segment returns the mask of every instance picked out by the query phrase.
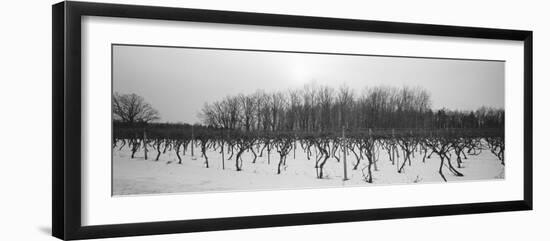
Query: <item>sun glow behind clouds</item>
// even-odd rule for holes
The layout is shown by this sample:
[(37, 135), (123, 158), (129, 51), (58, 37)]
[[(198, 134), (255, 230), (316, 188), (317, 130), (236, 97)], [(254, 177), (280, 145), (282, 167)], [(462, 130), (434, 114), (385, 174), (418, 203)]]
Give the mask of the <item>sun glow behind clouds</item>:
[(288, 63), (290, 64), (290, 74), (292, 81), (291, 85), (298, 86), (302, 86), (307, 83), (311, 81), (314, 77), (311, 73), (311, 63), (309, 63), (307, 58), (305, 58), (305, 56), (297, 54), (293, 54), (292, 57)]
[(306, 85), (315, 84), (325, 85), (336, 88), (346, 83), (346, 78), (342, 76), (341, 70), (338, 70), (338, 68), (334, 63), (330, 63), (327, 59), (330, 59), (331, 55), (306, 54), (292, 53), (288, 59), (286, 60), (289, 78), (286, 80), (287, 88), (300, 88)]

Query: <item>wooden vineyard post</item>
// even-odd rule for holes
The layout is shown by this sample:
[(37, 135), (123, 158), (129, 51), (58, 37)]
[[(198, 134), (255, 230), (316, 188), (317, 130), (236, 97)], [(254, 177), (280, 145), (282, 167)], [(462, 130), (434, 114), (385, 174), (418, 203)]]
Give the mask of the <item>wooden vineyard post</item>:
[(222, 134), (221, 146), (222, 162), (222, 170), (225, 170), (224, 152), (224, 146), (225, 144), (223, 138), (223, 132)]
[[(398, 151), (394, 149), (394, 145), (392, 145), (392, 159), (396, 161), (396, 167), (398, 171), (399, 169), (399, 159), (396, 160), (395, 157), (395, 151)], [(392, 130), (392, 140), (396, 141), (395, 140), (395, 132), (393, 128)]]
[(372, 140), (372, 153), (373, 151), (372, 157), (374, 169), (376, 171), (378, 171), (376, 155), (377, 151), (375, 149), (375, 140), (372, 133), (372, 129), (370, 127), (369, 130), (369, 137), (371, 142)]
[(343, 162), (344, 176), (343, 181), (344, 181), (348, 180), (347, 173), (347, 169), (346, 148), (345, 141), (346, 143), (345, 134), (345, 129), (346, 128), (342, 127), (342, 146), (343, 158)]
[(145, 129), (143, 131), (143, 141), (144, 153), (144, 157), (146, 161), (148, 159), (147, 152), (148, 152), (147, 147), (147, 137)]
[(191, 126), (192, 137), (191, 142), (191, 152), (192, 160), (196, 160), (196, 157), (194, 155), (194, 138), (195, 140), (194, 135), (194, 126)]
[(270, 163), (270, 145), (268, 144), (267, 148), (268, 152), (268, 157), (267, 155), (268, 159), (268, 166)]
[(223, 140), (221, 146), (222, 162), (222, 170), (226, 169), (225, 168), (224, 157), (224, 145)]
[(296, 157), (296, 145), (297, 137), (295, 133), (295, 137), (293, 141), (293, 158), (295, 161)]
[(224, 157), (224, 144), (222, 140), (221, 147), (222, 163), (222, 170), (226, 169), (225, 168)]

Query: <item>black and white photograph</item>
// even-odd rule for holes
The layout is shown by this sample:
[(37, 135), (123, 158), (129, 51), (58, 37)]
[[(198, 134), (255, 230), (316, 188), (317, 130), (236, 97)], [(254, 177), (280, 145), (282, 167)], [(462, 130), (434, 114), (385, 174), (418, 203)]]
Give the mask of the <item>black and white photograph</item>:
[(5, 2), (2, 15), (2, 63), (0, 95), (2, 106), (2, 188), (0, 240), (134, 240), (269, 241), (400, 240), (404, 241), (539, 240), (549, 235), (546, 221), (550, 219), (550, 193), (545, 183), (549, 183), (550, 95), (550, 27), (548, 8), (544, 1), (420, 1), (208, 0), (204, 1), (140, 0), (30, 0)]
[(345, 53), (324, 53), (172, 46), (156, 46), (112, 44), (112, 195), (220, 192), (437, 183), (476, 181), (497, 181), (505, 179), (505, 173), (504, 92), (505, 60), (452, 59), (409, 56), (386, 56)]

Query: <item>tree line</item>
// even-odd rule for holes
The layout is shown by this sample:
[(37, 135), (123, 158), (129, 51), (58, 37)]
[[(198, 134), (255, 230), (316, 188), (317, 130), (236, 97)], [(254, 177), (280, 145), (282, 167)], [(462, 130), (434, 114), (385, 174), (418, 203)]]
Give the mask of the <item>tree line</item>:
[(305, 131), (320, 132), (344, 128), (348, 129), (391, 128), (504, 128), (504, 110), (485, 107), (470, 111), (460, 111), (444, 109), (432, 110), (430, 92), (420, 87), (413, 88), (406, 86), (400, 88), (383, 86), (366, 88), (358, 94), (352, 89), (346, 86), (341, 86), (336, 89), (328, 86), (309, 84), (300, 89), (272, 92), (268, 92), (260, 90), (248, 95), (240, 94), (233, 96), (227, 96), (221, 100), (210, 103), (205, 103), (200, 112), (199, 117), (204, 125), (219, 128), (235, 129), (246, 131)]

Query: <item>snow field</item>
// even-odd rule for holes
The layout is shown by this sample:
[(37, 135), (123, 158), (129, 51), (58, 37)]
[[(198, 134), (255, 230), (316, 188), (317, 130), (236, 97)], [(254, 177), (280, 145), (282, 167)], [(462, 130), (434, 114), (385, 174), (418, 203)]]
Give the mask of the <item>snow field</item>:
[[(262, 156), (257, 158), (256, 163), (252, 163), (253, 157), (252, 152), (245, 152), (242, 157), (242, 171), (236, 171), (235, 164), (235, 154), (231, 160), (227, 160), (231, 154), (225, 153), (225, 169), (222, 169), (222, 156), (218, 151), (208, 150), (209, 168), (206, 168), (199, 148), (195, 147), (193, 157), (189, 148), (179, 164), (175, 151), (170, 149), (160, 156), (159, 160), (155, 161), (157, 150), (151, 149), (148, 153), (148, 160), (144, 159), (143, 149), (137, 152), (134, 159), (131, 159), (131, 150), (126, 146), (119, 151), (119, 147), (114, 147), (112, 164), (113, 172), (113, 195), (126, 195), (172, 193), (213, 192), (263, 190), (341, 187), (359, 185), (378, 185), (444, 182), (438, 172), (441, 159), (435, 154), (423, 164), (421, 155), (418, 151), (411, 157), (412, 165), (406, 164), (402, 173), (397, 173), (398, 165), (392, 165), (386, 152), (380, 148), (377, 164), (378, 170), (373, 169), (373, 183), (366, 182), (362, 171), (369, 164), (366, 158), (361, 161), (356, 171), (352, 169), (357, 160), (350, 151), (347, 156), (347, 175), (349, 180), (343, 181), (343, 157), (339, 163), (335, 158), (329, 158), (324, 168), (324, 178), (319, 180), (316, 176), (315, 163), (315, 152), (312, 147), (313, 154), (308, 161), (306, 154), (298, 145), (295, 156), (293, 150), (287, 155), (286, 165), (282, 169), (281, 174), (277, 174), (277, 167), (279, 160), (279, 154), (273, 149), (268, 157), (267, 148)], [(463, 159), (462, 168), (457, 168), (456, 157), (452, 154), (453, 166), (465, 175), (461, 177), (453, 175), (445, 165), (442, 170), (449, 182), (483, 180), (504, 178), (504, 167), (496, 157), (491, 154), (489, 150), (484, 150), (480, 155), (474, 156), (468, 155), (468, 159)], [(402, 152), (400, 152), (399, 167), (403, 160)]]

